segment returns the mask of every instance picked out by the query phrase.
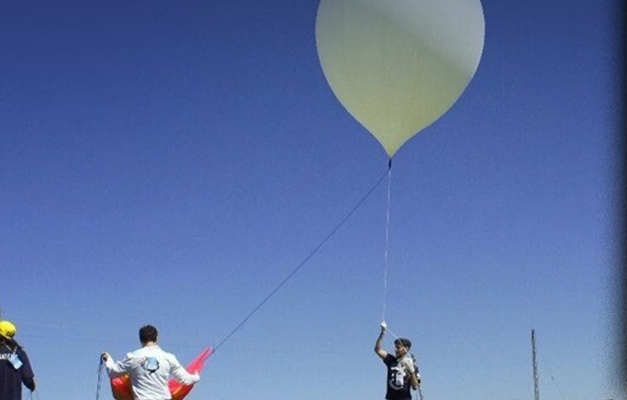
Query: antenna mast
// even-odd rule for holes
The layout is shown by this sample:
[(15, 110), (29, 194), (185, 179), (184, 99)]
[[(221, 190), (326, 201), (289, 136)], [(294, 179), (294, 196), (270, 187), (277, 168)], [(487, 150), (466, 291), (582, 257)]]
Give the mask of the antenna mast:
[(533, 328), (531, 332), (532, 350), (533, 373), (534, 387), (534, 400), (540, 400), (539, 389), (538, 369), (537, 367), (536, 344), (535, 331)]

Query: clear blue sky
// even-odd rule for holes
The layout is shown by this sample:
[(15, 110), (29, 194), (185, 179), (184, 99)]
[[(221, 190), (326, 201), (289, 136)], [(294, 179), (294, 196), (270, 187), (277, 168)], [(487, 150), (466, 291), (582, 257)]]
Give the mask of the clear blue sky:
[[(320, 243), (387, 170), (387, 156), (379, 144), (340, 105), (326, 83), (317, 57), (314, 34), (317, 1), (150, 1), (5, 1), (0, 9), (0, 297), (2, 316), (17, 323), (19, 339), (30, 353), (42, 400), (96, 398), (98, 355), (106, 349), (117, 359), (138, 346), (137, 329), (148, 322), (160, 328), (162, 346), (187, 363), (206, 346), (219, 344)], [(537, 332), (541, 398), (559, 400), (624, 399), (617, 386), (617, 276), (618, 143), (619, 3), (611, 0), (484, 2), (486, 29), (484, 54), (473, 82), (451, 110), (396, 153), (392, 177), (388, 289), (386, 318), (393, 333), (411, 338), (421, 366), (427, 400), (532, 400), (531, 329)], [(319, 251), (213, 355), (190, 399), (382, 400), (385, 368), (372, 350), (382, 315), (386, 198), (385, 181)], [(112, 399), (105, 381), (100, 399)]]

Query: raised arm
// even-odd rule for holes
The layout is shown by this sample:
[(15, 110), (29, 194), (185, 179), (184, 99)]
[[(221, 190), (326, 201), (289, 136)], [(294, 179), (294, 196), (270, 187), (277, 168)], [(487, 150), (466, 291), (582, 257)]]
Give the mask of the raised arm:
[(374, 350), (377, 355), (382, 359), (383, 359), (387, 356), (387, 352), (386, 351), (382, 349), (382, 344), (384, 335), (387, 328), (385, 321), (384, 320), (381, 324), (381, 329), (376, 341)]

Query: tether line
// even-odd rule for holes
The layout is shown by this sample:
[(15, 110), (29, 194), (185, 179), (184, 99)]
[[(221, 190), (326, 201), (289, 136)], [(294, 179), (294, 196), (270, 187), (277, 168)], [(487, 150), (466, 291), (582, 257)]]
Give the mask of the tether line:
[(273, 290), (234, 328), (213, 348), (215, 352), (246, 324), (250, 318), (258, 312), (281, 288), (303, 268), (306, 264), (322, 247), (344, 224), (361, 206), (369, 197), (384, 179), (389, 172), (384, 173), (359, 201), (353, 207), (313, 249)]
[(97, 379), (96, 399), (97, 400), (101, 399), (100, 398), (101, 384), (101, 379), (103, 371), (103, 363), (102, 356), (100, 359), (98, 368), (97, 373), (98, 374)]
[(388, 263), (389, 249), (389, 237), (390, 215), (391, 191), (391, 178), (392, 160), (390, 157), (388, 164), (388, 169), (387, 174), (388, 178), (387, 193), (387, 208), (386, 215), (385, 238), (384, 263), (383, 290), (382, 320), (385, 321), (387, 301), (388, 268), (389, 262)]

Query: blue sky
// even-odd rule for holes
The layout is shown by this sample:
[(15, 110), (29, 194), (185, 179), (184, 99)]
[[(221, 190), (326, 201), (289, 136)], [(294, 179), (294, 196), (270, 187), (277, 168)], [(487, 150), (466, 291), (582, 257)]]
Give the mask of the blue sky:
[[(138, 346), (137, 329), (148, 322), (160, 328), (162, 346), (187, 363), (206, 346), (218, 344), (308, 256), (386, 172), (388, 158), (378, 142), (343, 109), (326, 83), (317, 57), (314, 34), (317, 1), (204, 2), (128, 1), (4, 2), (0, 15), (0, 265), (2, 273), (1, 312), (18, 326), (18, 338), (30, 353), (42, 400), (96, 397), (98, 354), (107, 349), (116, 359)], [(389, 261), (386, 319), (393, 333), (411, 338), (421, 367), (426, 399), (532, 400), (531, 329), (537, 330), (541, 398), (567, 400), (623, 399), (616, 378), (619, 158), (618, 149), (619, 3), (607, 0), (499, 2), (483, 1), (486, 24), (485, 50), (475, 78), (451, 110), (396, 152), (391, 182)], [(279, 291), (217, 350), (189, 399), (383, 399), (385, 367), (372, 352), (382, 314), (387, 189), (385, 179), (364, 203)], [(112, 398), (105, 384), (99, 397)]]

